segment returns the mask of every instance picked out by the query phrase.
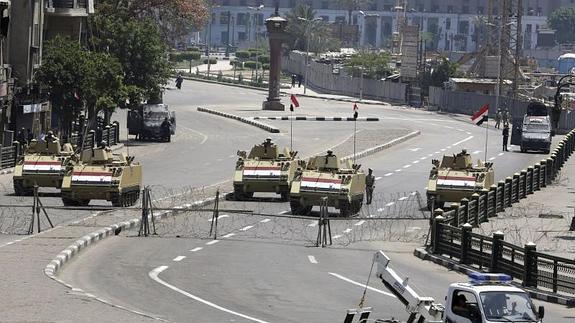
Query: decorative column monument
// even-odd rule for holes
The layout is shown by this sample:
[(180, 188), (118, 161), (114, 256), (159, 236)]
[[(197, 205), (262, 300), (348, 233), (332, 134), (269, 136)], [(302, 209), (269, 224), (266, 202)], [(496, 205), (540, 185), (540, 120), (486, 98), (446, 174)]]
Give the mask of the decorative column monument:
[(285, 111), (285, 106), (280, 101), (280, 84), (281, 62), (281, 55), (282, 41), (287, 38), (285, 32), (287, 24), (287, 20), (279, 16), (277, 3), (274, 17), (267, 18), (265, 22), (267, 28), (270, 46), (270, 59), (269, 82), (269, 90), (267, 100), (263, 102), (263, 110), (268, 110)]

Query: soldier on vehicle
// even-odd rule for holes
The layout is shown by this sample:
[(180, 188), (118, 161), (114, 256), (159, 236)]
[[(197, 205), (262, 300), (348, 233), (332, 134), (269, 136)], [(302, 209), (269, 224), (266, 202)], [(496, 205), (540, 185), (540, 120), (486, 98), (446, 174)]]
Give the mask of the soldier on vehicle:
[(495, 128), (500, 129), (500, 124), (503, 116), (501, 110), (502, 109), (498, 109), (496, 114), (495, 117)]
[(168, 118), (169, 117), (165, 117), (165, 118), (160, 127), (161, 127), (161, 137), (165, 139), (167, 142), (171, 142), (171, 123)]
[(366, 177), (366, 203), (367, 205), (371, 204), (372, 200), (373, 193), (375, 186), (375, 177), (373, 174), (373, 170), (369, 167), (368, 174)]
[(23, 126), (19, 132), (18, 131), (17, 139), (22, 146), (27, 144), (27, 141), (26, 130)]
[(45, 142), (52, 142), (58, 139), (54, 136), (54, 135), (52, 130), (49, 130), (45, 136), (44, 139)]
[(507, 144), (508, 146), (509, 130), (509, 126), (506, 122), (504, 125), (504, 127), (502, 132), (503, 138), (503, 151), (508, 151)]

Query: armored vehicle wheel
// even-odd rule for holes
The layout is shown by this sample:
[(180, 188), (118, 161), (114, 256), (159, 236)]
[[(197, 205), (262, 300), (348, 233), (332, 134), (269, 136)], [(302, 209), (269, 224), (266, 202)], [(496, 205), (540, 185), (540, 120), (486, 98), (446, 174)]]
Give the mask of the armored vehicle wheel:
[(33, 188), (29, 188), (24, 186), (24, 184), (22, 180), (15, 180), (13, 181), (14, 191), (16, 196), (29, 196), (33, 195)]
[(358, 214), (361, 210), (363, 204), (363, 200), (356, 200), (352, 202), (351, 206), (351, 210), (353, 214)]
[[(79, 201), (75, 200), (70, 198), (62, 197), (62, 201), (64, 206), (78, 206), (80, 205)], [(89, 200), (88, 201), (89, 203)]]
[(285, 202), (289, 201), (290, 199), (290, 195), (289, 191), (284, 191), (280, 193), (281, 195), (281, 200)]
[(339, 208), (341, 217), (347, 217), (351, 215), (352, 213), (352, 207), (348, 201), (340, 201)]
[(80, 206), (88, 206), (91, 200), (89, 199), (85, 199), (77, 201), (77, 204)]
[(307, 206), (307, 207), (303, 205), (298, 201), (297, 200), (294, 200), (290, 201), (290, 207), (292, 215), (307, 215), (311, 212), (312, 206)]
[(237, 200), (243, 200), (247, 198), (252, 198), (254, 193), (255, 192), (245, 192), (242, 185), (235, 185), (234, 188), (234, 199)]

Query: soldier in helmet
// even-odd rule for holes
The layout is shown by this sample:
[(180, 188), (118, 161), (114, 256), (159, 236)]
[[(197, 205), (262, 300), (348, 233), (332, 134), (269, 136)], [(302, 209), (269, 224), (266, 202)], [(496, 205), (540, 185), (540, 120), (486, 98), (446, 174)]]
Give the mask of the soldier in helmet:
[(375, 186), (375, 176), (373, 175), (373, 171), (370, 167), (368, 170), (368, 174), (366, 177), (366, 203), (367, 205), (371, 204), (372, 200), (373, 193)]
[(105, 149), (108, 145), (106, 141), (104, 140), (100, 141), (100, 142), (98, 146), (98, 148), (103, 149)]
[(160, 127), (161, 129), (161, 135), (164, 140), (168, 142), (171, 142), (171, 127), (172, 125), (168, 117), (165, 117), (165, 118)]
[(54, 142), (56, 139), (54, 135), (52, 130), (49, 130), (45, 136), (44, 139), (45, 142)]

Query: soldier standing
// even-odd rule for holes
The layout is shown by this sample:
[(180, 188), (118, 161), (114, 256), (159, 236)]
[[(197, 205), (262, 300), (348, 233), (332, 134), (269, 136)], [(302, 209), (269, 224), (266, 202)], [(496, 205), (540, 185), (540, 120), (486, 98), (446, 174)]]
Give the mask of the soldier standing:
[(498, 109), (496, 114), (495, 117), (495, 128), (500, 129), (500, 125), (502, 117), (502, 114), (501, 109)]
[(171, 142), (171, 123), (167, 117), (166, 116), (160, 127), (161, 129), (161, 134), (162, 138), (168, 142)]
[(504, 113), (503, 114), (503, 121), (504, 125), (509, 125), (509, 123), (511, 119), (511, 115), (509, 111), (509, 110), (506, 109)]
[(506, 122), (504, 125), (504, 127), (502, 132), (503, 138), (503, 151), (508, 151), (507, 144), (508, 144), (509, 132), (509, 126)]
[(366, 203), (367, 205), (371, 204), (372, 200), (372, 197), (375, 186), (375, 178), (373, 174), (373, 170), (369, 167), (368, 174), (366, 177)]

